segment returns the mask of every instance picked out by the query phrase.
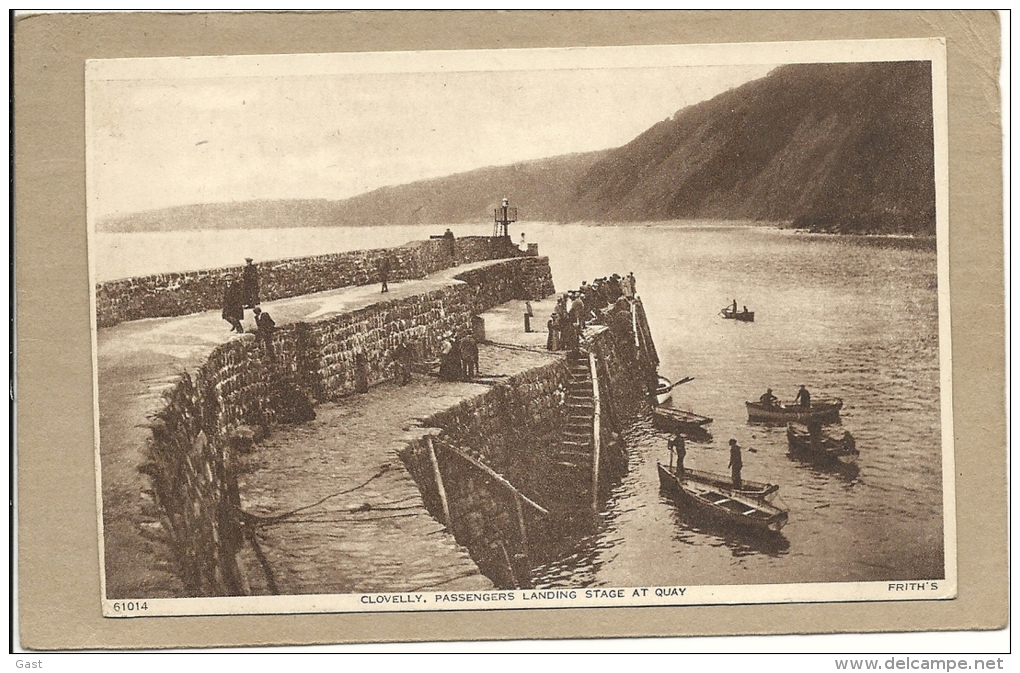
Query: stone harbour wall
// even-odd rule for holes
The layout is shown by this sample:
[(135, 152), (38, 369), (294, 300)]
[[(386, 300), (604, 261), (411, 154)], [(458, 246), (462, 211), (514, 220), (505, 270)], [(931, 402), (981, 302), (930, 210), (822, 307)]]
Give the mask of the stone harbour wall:
[[(541, 298), (530, 294), (552, 285), (547, 258), (523, 257), (496, 263), (456, 277), (463, 282), (421, 295), (376, 303), (365, 308), (316, 321), (281, 325), (274, 333), (274, 357), (270, 357), (253, 335), (240, 335), (214, 349), (205, 362), (193, 375), (184, 373), (166, 395), (164, 407), (152, 418), (148, 455), (143, 471), (149, 476), (171, 558), (190, 596), (237, 595), (246, 592), (236, 559), (248, 532), (241, 509), (231, 460), (279, 424), (314, 419), (314, 403), (353, 395), (361, 385), (374, 385), (392, 377), (393, 347), (402, 342), (415, 344), (417, 359), (428, 360), (438, 357), (442, 336), (448, 331), (469, 331), (472, 316), (512, 299)], [(528, 408), (539, 418), (549, 417), (553, 408), (544, 402)], [(534, 380), (522, 388), (533, 394)]]
[[(380, 281), (379, 264), (386, 257), (390, 262), (389, 280), (398, 281), (423, 277), (438, 270), (472, 262), (514, 257), (520, 254), (508, 238), (477, 236), (451, 240), (441, 238), (411, 242), (395, 248), (363, 250), (273, 261), (256, 261), (260, 278), (260, 299), (267, 301), (351, 286), (372, 284)], [(107, 327), (126, 321), (148, 318), (176, 316), (221, 308), (227, 276), (241, 277), (243, 265), (207, 270), (158, 274), (99, 283), (96, 287), (96, 313), (98, 327)]]
[[(556, 558), (565, 541), (584, 535), (594, 523), (591, 489), (593, 454), (586, 458), (576, 455), (579, 447), (561, 445), (568, 414), (566, 394), (571, 379), (566, 358), (512, 376), (482, 393), (424, 419), (421, 424), (441, 431), (433, 440), (433, 452), (444, 486), (447, 502), (444, 510), (427, 439), (411, 442), (400, 455), (418, 484), (427, 508), (441, 522), (448, 509), (451, 521), (444, 521), (459, 543), (467, 547), (483, 572), (500, 588), (529, 587), (532, 565)], [(649, 385), (654, 385), (657, 361), (640, 300), (622, 301), (601, 311), (595, 323), (586, 330), (581, 350), (595, 355), (601, 407), (601, 451), (598, 470), (603, 487), (626, 469), (627, 453), (617, 434), (649, 409)], [(453, 445), (505, 479), (504, 483), (442, 446)], [(550, 511), (545, 517), (529, 506), (520, 506), (511, 487)]]

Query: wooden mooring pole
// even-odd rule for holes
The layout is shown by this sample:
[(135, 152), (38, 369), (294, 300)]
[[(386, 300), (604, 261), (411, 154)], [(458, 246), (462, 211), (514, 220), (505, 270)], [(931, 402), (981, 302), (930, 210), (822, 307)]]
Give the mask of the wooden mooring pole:
[(592, 506), (594, 514), (598, 514), (600, 447), (601, 440), (600, 401), (596, 356), (590, 350), (588, 354), (593, 392), (593, 447), (592, 488)]
[(443, 511), (444, 520), (443, 524), (452, 531), (452, 520), (446, 493), (436, 454), (431, 436), (427, 436), (426, 439), (430, 461), (433, 471), (434, 479), (437, 486), (437, 490), (440, 498)]

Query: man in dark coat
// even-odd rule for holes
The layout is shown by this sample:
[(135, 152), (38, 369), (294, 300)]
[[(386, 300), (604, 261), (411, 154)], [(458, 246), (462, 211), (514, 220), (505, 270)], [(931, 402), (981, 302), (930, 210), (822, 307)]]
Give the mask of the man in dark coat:
[(731, 469), (731, 475), (733, 487), (737, 489), (741, 489), (742, 483), (741, 477), (742, 463), (741, 448), (735, 439), (729, 439), (730, 451), (730, 460), (728, 465)]
[(676, 474), (682, 478), (685, 474), (685, 470), (684, 463), (687, 452), (685, 439), (682, 434), (677, 433), (668, 443), (668, 448), (676, 453), (677, 463)]
[(253, 263), (253, 258), (246, 258), (246, 263), (242, 275), (243, 308), (253, 308), (260, 304), (259, 295), (259, 275), (257, 267)]
[(479, 361), (479, 351), (477, 342), (472, 335), (467, 335), (460, 340), (460, 351), (465, 379), (470, 380), (478, 375)]
[(269, 357), (274, 357), (275, 354), (273, 342), (273, 336), (276, 324), (269, 313), (263, 311), (258, 307), (254, 307), (254, 313), (257, 330), (258, 339), (263, 342), (266, 352)]
[(239, 283), (234, 280), (233, 276), (228, 276), (223, 301), (222, 318), (231, 324), (231, 332), (243, 333), (244, 331), (241, 321), (244, 319), (244, 307), (242, 289)]
[(378, 270), (381, 282), (381, 293), (388, 293), (388, 280), (391, 267), (391, 263), (388, 256), (384, 256), (379, 262), (378, 266)]

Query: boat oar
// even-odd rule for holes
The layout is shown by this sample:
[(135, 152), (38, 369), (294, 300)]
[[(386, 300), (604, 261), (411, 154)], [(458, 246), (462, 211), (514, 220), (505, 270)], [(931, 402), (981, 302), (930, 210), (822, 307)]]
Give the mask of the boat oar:
[(694, 380), (694, 377), (688, 376), (671, 384), (665, 391), (658, 391), (657, 395), (658, 394), (662, 394), (669, 391), (678, 386), (682, 384), (687, 383)]

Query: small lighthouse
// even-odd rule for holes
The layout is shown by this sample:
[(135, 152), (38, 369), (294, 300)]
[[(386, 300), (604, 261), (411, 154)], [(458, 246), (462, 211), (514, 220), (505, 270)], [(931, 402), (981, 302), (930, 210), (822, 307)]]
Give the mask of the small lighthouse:
[(509, 206), (509, 198), (503, 197), (501, 206), (494, 209), (494, 237), (510, 237), (509, 225), (517, 220), (517, 208)]

